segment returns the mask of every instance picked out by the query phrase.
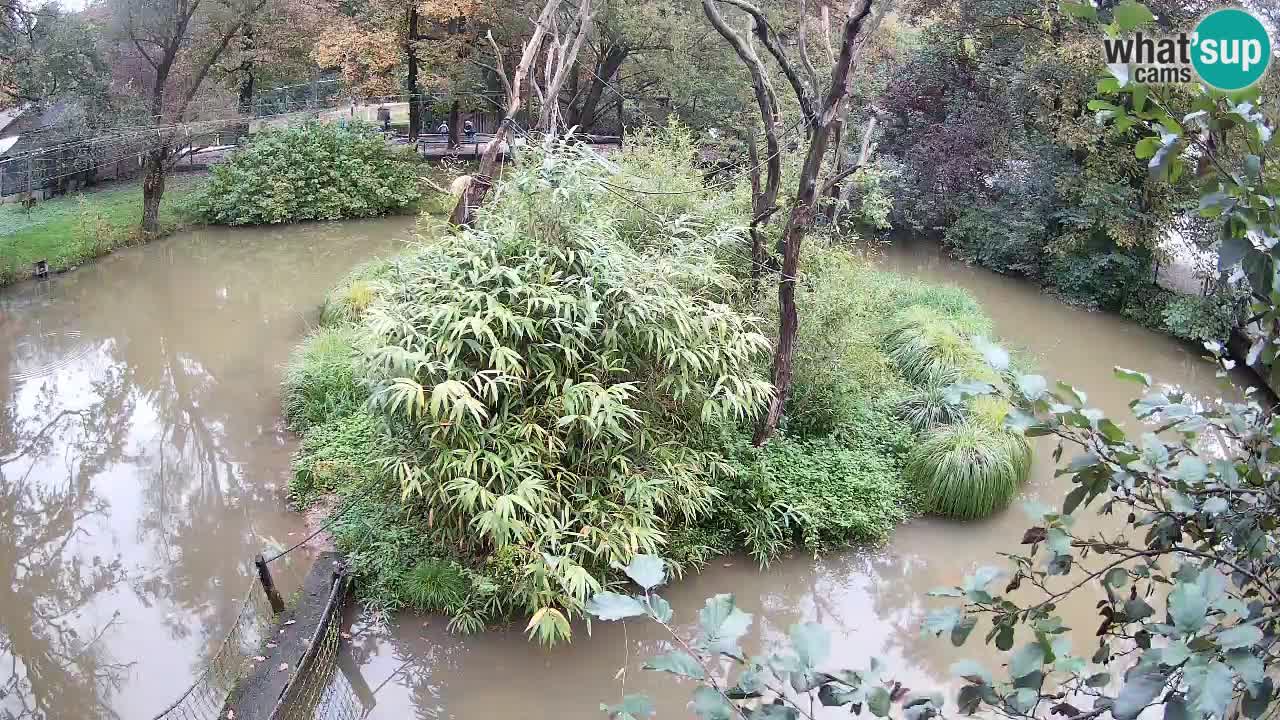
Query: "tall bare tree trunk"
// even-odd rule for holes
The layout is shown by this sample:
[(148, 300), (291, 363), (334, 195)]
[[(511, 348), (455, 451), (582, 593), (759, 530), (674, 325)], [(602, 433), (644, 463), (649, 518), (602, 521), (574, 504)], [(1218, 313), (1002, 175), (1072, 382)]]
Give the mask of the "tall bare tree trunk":
[(507, 99), (506, 112), (482, 156), (478, 170), (473, 176), (471, 182), (461, 194), (450, 216), (451, 223), (458, 227), (470, 225), (474, 218), (475, 211), (484, 201), (493, 183), (492, 177), (497, 166), (499, 153), (509, 134), (509, 130), (523, 103), (524, 86), (526, 78), (542, 44), (553, 15), (562, 0), (547, 0), (535, 24), (531, 38), (524, 46), (520, 60), (513, 74), (509, 79), (502, 64), (502, 53), (490, 32), (487, 37), (494, 50), (499, 77), (503, 84)]
[[(843, 177), (839, 173), (820, 190), (819, 179), (833, 130), (837, 121), (843, 117), (851, 67), (856, 56), (858, 36), (866, 23), (872, 22), (872, 0), (861, 0), (861, 7), (852, 7), (845, 21), (839, 56), (831, 72), (830, 84), (820, 109), (816, 108), (805, 161), (801, 171), (797, 195), (782, 235), (782, 268), (778, 289), (779, 311), (779, 337), (773, 360), (772, 377), (775, 392), (753, 438), (753, 445), (762, 445), (770, 438), (781, 420), (793, 380), (794, 348), (799, 326), (795, 296), (802, 242), (813, 222), (817, 198)], [(785, 59), (778, 57), (788, 75), (795, 74), (785, 64)], [(741, 7), (741, 0), (725, 0)]]
[(151, 150), (146, 155), (144, 161), (143, 200), (143, 212), (140, 230), (144, 240), (151, 240), (158, 236), (160, 230), (159, 219), (159, 210), (166, 184), (165, 167), (169, 153), (167, 144)]
[(452, 101), (448, 120), (448, 148), (455, 149), (460, 146), (461, 126), (460, 105), (457, 99)]
[(419, 95), (418, 79), (419, 67), (419, 61), (416, 43), (418, 35), (419, 12), (415, 3), (410, 3), (408, 21), (408, 32), (406, 44), (407, 72), (407, 87), (409, 107), (409, 137), (411, 141), (415, 140), (421, 132), (422, 118), (422, 110)]
[(762, 276), (768, 264), (760, 227), (765, 224), (777, 209), (776, 203), (781, 183), (781, 149), (777, 132), (780, 118), (777, 98), (768, 79), (768, 70), (749, 43), (726, 22), (716, 6), (716, 0), (703, 0), (704, 11), (714, 28), (729, 42), (751, 74), (754, 92), (763, 123), (768, 155), (765, 159), (766, 177), (762, 187), (759, 175), (760, 163), (753, 127), (748, 138), (749, 161), (752, 169), (752, 220), (749, 228), (752, 245), (751, 259), (753, 284)]

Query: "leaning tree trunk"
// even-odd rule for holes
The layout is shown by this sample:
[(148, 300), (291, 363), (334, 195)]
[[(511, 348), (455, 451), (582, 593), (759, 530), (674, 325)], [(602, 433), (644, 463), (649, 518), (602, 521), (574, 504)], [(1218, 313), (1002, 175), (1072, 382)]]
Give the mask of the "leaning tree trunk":
[[(772, 381), (776, 392), (753, 437), (753, 444), (759, 446), (766, 442), (776, 429), (782, 417), (792, 384), (795, 340), (798, 333), (799, 321), (795, 300), (795, 286), (798, 281), (798, 268), (802, 242), (813, 220), (820, 191), (818, 181), (834, 126), (843, 114), (850, 72), (856, 53), (856, 43), (865, 23), (870, 21), (873, 0), (863, 0), (861, 9), (851, 9), (844, 25), (840, 54), (832, 70), (830, 84), (820, 111), (815, 114), (807, 153), (800, 177), (798, 192), (782, 235), (782, 265), (778, 291), (780, 320), (779, 337), (772, 364)], [(841, 172), (828, 182), (828, 186), (843, 179)], [(727, 0), (738, 6), (740, 0)]]
[(629, 49), (623, 46), (615, 46), (608, 47), (596, 65), (587, 92), (578, 106), (569, 108), (569, 115), (566, 119), (567, 125), (588, 129), (596, 123), (601, 101), (607, 85), (607, 78), (613, 78), (629, 55)]
[(541, 46), (550, 21), (561, 0), (547, 0), (535, 24), (531, 38), (524, 46), (520, 60), (512, 77), (508, 78), (502, 63), (502, 53), (491, 33), (486, 36), (494, 50), (497, 61), (497, 70), (504, 87), (507, 99), (507, 107), (505, 115), (496, 129), (493, 138), (486, 146), (477, 172), (461, 194), (450, 216), (451, 224), (461, 227), (470, 225), (474, 218), (475, 211), (483, 202), (493, 184), (493, 176), (498, 164), (499, 153), (509, 134), (509, 129), (522, 106), (525, 81)]
[(154, 240), (159, 234), (159, 210), (165, 187), (165, 165), (168, 154), (167, 144), (149, 151), (145, 156), (144, 165), (143, 196), (143, 213), (141, 225), (141, 232), (144, 240)]

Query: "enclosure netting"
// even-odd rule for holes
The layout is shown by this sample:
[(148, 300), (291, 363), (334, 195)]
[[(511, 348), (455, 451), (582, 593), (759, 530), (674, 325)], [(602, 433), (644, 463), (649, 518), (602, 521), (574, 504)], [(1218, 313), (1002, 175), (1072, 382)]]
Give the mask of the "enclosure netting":
[(167, 709), (155, 716), (155, 720), (213, 720), (220, 717), (229, 694), (252, 667), (254, 657), (259, 655), (267, 637), (271, 633), (275, 617), (265, 594), (255, 580), (250, 582), (240, 601), (237, 616), (212, 657), (208, 659), (193, 684)]
[(274, 717), (280, 720), (360, 720), (366, 716), (369, 708), (363, 706), (347, 678), (338, 665), (342, 642), (342, 602), (330, 602), (327, 609), (329, 616), (322, 621), (324, 629), (315, 640), (317, 647), (305, 657), (286, 692), (278, 712)]

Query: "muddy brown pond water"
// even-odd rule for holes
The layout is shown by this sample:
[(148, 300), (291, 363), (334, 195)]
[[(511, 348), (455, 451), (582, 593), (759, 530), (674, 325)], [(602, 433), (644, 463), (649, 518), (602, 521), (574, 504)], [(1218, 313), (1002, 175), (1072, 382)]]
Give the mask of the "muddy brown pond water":
[[(233, 619), (255, 552), (291, 544), (303, 530), (300, 517), (286, 511), (283, 492), (294, 442), (279, 420), (280, 365), (311, 322), (326, 288), (364, 258), (392, 252), (411, 234), (411, 218), (298, 226), (280, 229), (201, 230), (122, 252), (70, 274), (0, 292), (0, 684), (0, 715), (39, 718), (151, 718), (189, 684)], [(746, 649), (779, 641), (795, 621), (818, 620), (834, 630), (833, 666), (863, 666), (872, 654), (888, 659), (892, 676), (918, 689), (948, 685), (948, 666), (961, 657), (987, 658), (977, 634), (963, 650), (919, 635), (929, 589), (949, 584), (1017, 542), (1027, 524), (1019, 505), (979, 524), (919, 519), (900, 527), (887, 546), (781, 559), (762, 572), (747, 558), (729, 557), (663, 591), (686, 626), (706, 596), (731, 591), (756, 621)], [(643, 658), (663, 649), (661, 630), (642, 624), (597, 623), (570, 645), (548, 650), (527, 643), (519, 626), (462, 638), (448, 634), (444, 618), (403, 614), (383, 626), (352, 611), (352, 649), (364, 680), (378, 691), (370, 718), (601, 718), (600, 702), (616, 702), (622, 692), (650, 691), (662, 717), (686, 717), (687, 686), (639, 669)], [(1091, 404), (1134, 427), (1127, 408), (1135, 387), (1112, 378), (1112, 366), (1136, 367), (1196, 394), (1221, 394), (1213, 370), (1190, 348), (1115, 317), (1071, 309), (1024, 283), (952, 262), (926, 242), (887, 247), (881, 264), (905, 274), (966, 287), (983, 303), (1003, 339), (1033, 355), (1041, 373), (1088, 390)], [(1041, 445), (1023, 500), (1059, 501), (1063, 481), (1054, 479), (1049, 447)], [(1070, 625), (1092, 627), (1092, 597), (1086, 593), (1061, 611)], [(292, 554), (281, 583), (295, 584), (309, 558)]]

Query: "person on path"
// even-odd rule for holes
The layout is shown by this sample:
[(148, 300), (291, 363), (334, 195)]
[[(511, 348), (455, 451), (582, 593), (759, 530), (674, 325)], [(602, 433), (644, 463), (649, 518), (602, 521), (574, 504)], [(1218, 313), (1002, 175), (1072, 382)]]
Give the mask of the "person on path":
[(475, 141), (476, 131), (471, 120), (467, 120), (464, 124), (464, 133), (469, 141)]
[(377, 110), (377, 119), (382, 125), (383, 132), (389, 132), (391, 123), (391, 113), (390, 109), (380, 105)]

